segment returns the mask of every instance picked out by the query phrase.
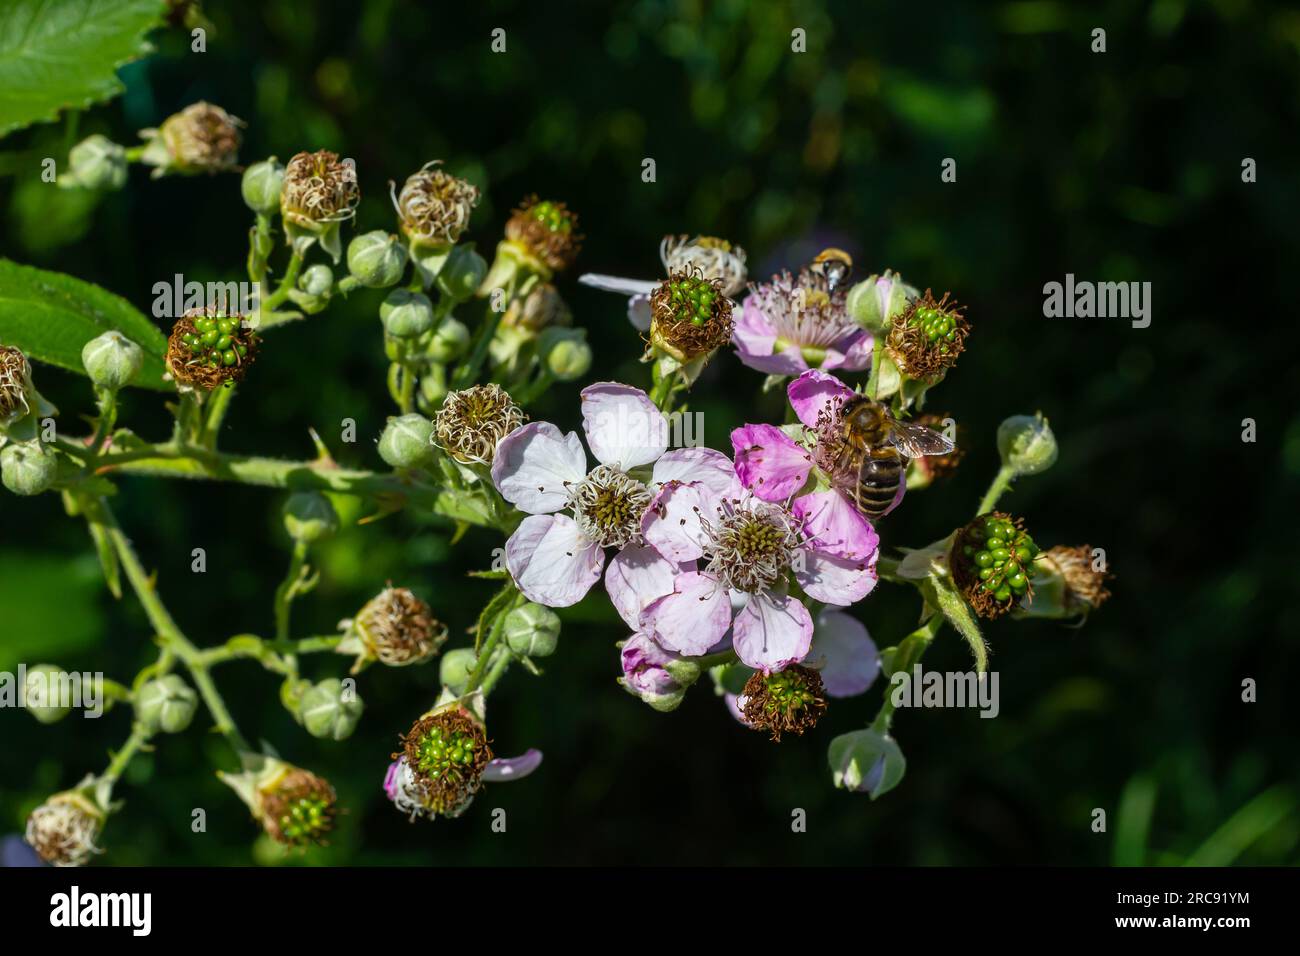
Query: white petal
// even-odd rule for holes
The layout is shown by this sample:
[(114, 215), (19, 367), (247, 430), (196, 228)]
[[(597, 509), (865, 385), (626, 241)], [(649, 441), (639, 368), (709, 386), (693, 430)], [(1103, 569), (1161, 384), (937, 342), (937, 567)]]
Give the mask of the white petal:
[(724, 454), (712, 449), (700, 447), (689, 447), (668, 451), (655, 462), (652, 474), (652, 484), (659, 485), (675, 480), (685, 483), (699, 482), (719, 496), (737, 497), (741, 489), (732, 461)]
[(600, 578), (604, 559), (603, 549), (583, 535), (574, 521), (566, 515), (533, 515), (525, 519), (507, 542), (506, 549), (507, 567), (519, 588), (529, 600), (550, 607), (568, 607), (580, 601)]
[(828, 552), (807, 549), (802, 552), (802, 568), (796, 566), (795, 575), (800, 585), (811, 598), (824, 603), (839, 606), (848, 606), (862, 599), (874, 588), (877, 580), (876, 555), (872, 555), (870, 560), (843, 558)]
[(658, 600), (647, 609), (644, 616), (647, 629), (658, 643), (666, 648), (688, 656), (699, 656), (708, 652), (726, 632), (731, 623), (732, 614), (727, 590), (713, 577), (697, 572), (689, 572), (677, 576), (674, 593)]
[(741, 661), (750, 667), (765, 671), (779, 670), (804, 658), (810, 647), (813, 630), (812, 620), (806, 608), (796, 599), (788, 595), (777, 595), (764, 592), (752, 596), (744, 609), (737, 614), (734, 625), (734, 646)]
[(604, 382), (589, 386), (581, 391), (584, 427), (589, 447), (599, 462), (617, 467), (624, 471), (653, 462), (663, 454), (668, 445), (668, 424), (664, 416), (642, 390), (616, 383)]
[(578, 278), (579, 283), (591, 287), (605, 291), (633, 296), (638, 295), (648, 295), (655, 290), (660, 283), (652, 280), (641, 280), (598, 274), (583, 274)]
[(505, 499), (527, 513), (536, 514), (550, 513), (565, 507), (569, 486), (585, 479), (587, 459), (576, 431), (563, 435), (555, 425), (547, 422), (533, 422), (516, 429), (499, 442), (494, 456), (492, 475), (494, 483)]
[(641, 617), (645, 608), (659, 598), (673, 592), (675, 579), (680, 567), (666, 559), (653, 547), (630, 546), (617, 553), (608, 566), (605, 577), (605, 585), (611, 601), (622, 618), (634, 631), (641, 629)]
[(716, 515), (716, 506), (710, 492), (704, 486), (671, 482), (660, 489), (642, 521), (642, 532), (646, 541), (668, 560), (674, 562), (694, 561), (702, 557), (706, 537), (701, 522), (701, 515)]
[(881, 664), (877, 648), (864, 625), (855, 618), (843, 612), (825, 608), (816, 620), (811, 650), (804, 660), (804, 664), (818, 669), (828, 694), (834, 697), (856, 696), (867, 691), (880, 673)]

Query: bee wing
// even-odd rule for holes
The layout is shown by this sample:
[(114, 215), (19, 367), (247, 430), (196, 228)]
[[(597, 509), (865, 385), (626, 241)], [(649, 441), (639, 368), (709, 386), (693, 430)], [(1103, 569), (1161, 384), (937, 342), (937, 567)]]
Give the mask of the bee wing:
[(580, 276), (578, 281), (582, 284), (605, 291), (624, 294), (629, 296), (638, 295), (650, 295), (660, 283), (654, 281), (630, 279), (600, 274), (585, 274)]
[(889, 441), (900, 451), (909, 458), (949, 454), (956, 449), (955, 443), (939, 432), (919, 424), (894, 420)]

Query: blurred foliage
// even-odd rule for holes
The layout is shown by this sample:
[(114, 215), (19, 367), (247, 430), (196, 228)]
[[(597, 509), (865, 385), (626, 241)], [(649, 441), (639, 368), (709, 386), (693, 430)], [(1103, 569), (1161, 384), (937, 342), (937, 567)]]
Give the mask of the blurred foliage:
[[(332, 847), (301, 860), (260, 845), (243, 809), (210, 772), (226, 751), (201, 721), (133, 766), (106, 839), (113, 863), (1224, 863), (1294, 863), (1300, 856), (1300, 770), (1286, 695), (1300, 679), (1294, 615), (1287, 615), (1300, 444), (1291, 350), (1266, 325), (1288, 307), (1300, 194), (1293, 158), (1300, 150), (1300, 12), (1256, 2), (889, 4), (839, 0), (423, 4), (376, 0), (359, 5), (269, 0), (206, 5), (214, 29), (200, 55), (182, 30), (156, 33), (157, 55), (124, 68), (125, 96), (81, 117), (76, 137), (100, 130), (122, 142), (198, 98), (216, 102), (248, 121), (244, 160), (325, 147), (356, 158), (364, 193), (359, 228), (393, 228), (386, 187), (436, 156), (486, 189), (470, 236), (490, 251), (513, 204), (530, 191), (565, 200), (583, 215), (583, 271), (654, 277), (661, 234), (692, 231), (727, 236), (748, 248), (755, 275), (804, 261), (823, 244), (849, 248), (863, 273), (888, 268), (967, 302), (976, 333), (955, 374), (934, 393), (931, 407), (960, 419), (970, 451), (949, 483), (915, 494), (882, 526), (885, 546), (926, 544), (966, 519), (996, 467), (993, 433), (1003, 416), (1042, 409), (1062, 444), (1060, 463), (1004, 498), (1042, 542), (1104, 546), (1117, 576), (1114, 599), (1082, 629), (1003, 621), (988, 629), (1003, 694), (998, 720), (958, 711), (902, 712), (894, 728), (910, 764), (903, 785), (878, 804), (832, 789), (824, 755), (829, 739), (868, 720), (882, 691), (835, 705), (813, 735), (775, 745), (737, 725), (703, 685), (673, 715), (654, 714), (614, 685), (622, 625), (600, 597), (567, 611), (559, 651), (540, 680), (514, 670), (491, 702), (491, 735), (500, 754), (541, 747), (547, 760), (528, 782), (490, 788), (463, 819), (410, 828), (384, 801), (379, 785), (397, 736), (434, 696), (435, 667), (368, 671), (359, 682), (368, 710), (357, 735), (342, 745), (308, 739), (277, 704), (274, 679), (240, 663), (217, 675), (242, 726), (335, 781), (350, 810)], [(37, 183), (39, 156), (64, 157), (74, 131), (56, 123), (8, 137), (0, 190), (5, 255), (102, 283), (146, 310), (156, 280), (239, 278), (248, 223), (234, 177), (150, 182), (137, 170), (127, 191), (98, 198)], [(126, 478), (116, 507), (182, 625), (202, 643), (269, 626), (271, 596), (288, 557), (274, 493)], [(153, 655), (143, 613), (95, 583), (86, 533), (48, 496), (31, 502), (0, 498), (0, 667), (21, 656), (128, 677)], [(227, 449), (310, 456), (309, 425), (328, 437), (349, 416), (368, 440), (333, 448), (344, 465), (379, 466), (371, 442), (388, 414), (375, 294), (359, 293), (312, 320), (277, 332), (228, 419)], [(496, 537), (476, 531), (454, 546), (417, 514), (350, 529), (328, 547), (323, 586), (294, 613), (296, 632), (326, 632), (391, 578), (426, 596), (462, 637), (491, 588), (464, 573), (489, 564)], [(0, 711), (0, 830), (14, 830), (42, 796), (98, 767), (127, 732), (127, 714), (39, 728), (25, 713)], [(1154, 324), (1042, 318), (1042, 286), (1071, 272), (1081, 279), (1151, 281)], [(781, 420), (780, 393), (755, 397), (762, 378), (722, 355), (692, 395), (716, 448), (742, 420)], [(649, 380), (618, 298), (576, 286), (571, 275), (560, 281), (597, 352), (592, 379)], [(883, 647), (911, 629), (914, 596), (883, 585), (858, 611)], [(37, 381), (70, 423), (93, 406), (82, 379), (42, 366)], [(157, 396), (130, 394), (122, 420), (160, 436), (166, 420)], [(571, 428), (577, 421), (576, 389), (552, 389), (531, 412)], [(944, 631), (926, 665), (967, 668), (968, 650)], [(207, 576), (190, 577), (191, 548), (207, 548)], [(190, 833), (191, 807), (207, 808), (209, 833)], [(508, 834), (490, 832), (495, 806), (508, 810)], [(1244, 156), (1258, 160), (1259, 182), (1240, 181)], [(939, 182), (944, 157), (958, 160), (957, 183)], [(1243, 678), (1259, 681), (1258, 703), (1241, 703)], [(791, 834), (792, 809), (808, 811), (808, 833)], [(1107, 53), (1089, 52), (1095, 26), (1107, 29)], [(507, 53), (490, 52), (493, 28), (507, 29)], [(1107, 809), (1108, 833), (1092, 832), (1092, 808)], [(657, 183), (640, 181), (642, 158), (657, 160)], [(1240, 441), (1245, 417), (1258, 421), (1258, 443)], [(807, 30), (807, 53), (791, 53), (793, 28)], [(337, 673), (343, 662), (311, 660), (314, 673)]]

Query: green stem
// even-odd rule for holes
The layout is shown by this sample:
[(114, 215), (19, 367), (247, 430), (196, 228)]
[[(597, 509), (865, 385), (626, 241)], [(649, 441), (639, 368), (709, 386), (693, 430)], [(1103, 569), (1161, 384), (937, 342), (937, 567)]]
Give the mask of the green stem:
[(504, 634), (504, 623), (506, 616), (522, 602), (523, 598), (522, 594), (517, 593), (499, 608), (494, 616), (488, 636), (484, 642), (474, 668), (467, 681), (464, 693), (469, 694), (482, 685), (489, 664)]
[(306, 542), (299, 540), (295, 543), (286, 575), (277, 589), (274, 602), (274, 613), (277, 641), (286, 641), (290, 636), (290, 619), (292, 602), (300, 592), (305, 572), (308, 547)]
[(261, 303), (261, 310), (263, 314), (262, 328), (275, 324), (267, 314), (273, 311), (288, 298), (290, 292), (295, 286), (300, 271), (304, 261), (302, 255), (295, 251), (291, 256), (284, 275), (277, 286), (276, 290), (265, 302)]
[(199, 440), (200, 447), (215, 450), (219, 431), (236, 389), (234, 383), (227, 383), (210, 394), (204, 410), (203, 422), (200, 429)]
[(498, 654), (481, 686), (481, 691), (485, 697), (489, 695), (496, 684), (508, 669), (512, 661), (512, 654), (503, 647)]
[(117, 394), (115, 390), (96, 388), (97, 402), (100, 414), (97, 419), (95, 431), (91, 441), (90, 448), (92, 454), (98, 454), (104, 442), (112, 432), (117, 420)]
[[(936, 613), (897, 644), (887, 675), (892, 678), (893, 673), (910, 672), (912, 668), (922, 657), (943, 625), (944, 619), (942, 614)], [(871, 725), (871, 729), (883, 734), (889, 731), (895, 710), (891, 685), (887, 686), (878, 712)]]
[(976, 516), (986, 514), (992, 511), (1001, 496), (1010, 486), (1015, 477), (1014, 470), (1006, 466), (1002, 466), (993, 480), (981, 501), (976, 511)]
[(137, 721), (132, 727), (132, 732), (121, 749), (114, 754), (110, 763), (101, 776), (101, 780), (107, 781), (110, 787), (118, 781), (135, 755), (147, 745), (153, 734)]

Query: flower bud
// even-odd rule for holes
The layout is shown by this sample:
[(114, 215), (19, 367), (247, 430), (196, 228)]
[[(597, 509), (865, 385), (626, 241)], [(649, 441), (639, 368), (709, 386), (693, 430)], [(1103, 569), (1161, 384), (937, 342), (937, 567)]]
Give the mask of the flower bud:
[(1012, 416), (1004, 420), (998, 428), (997, 443), (1003, 466), (1014, 472), (1018, 476), (1033, 475), (1045, 471), (1054, 464), (1058, 456), (1058, 449), (1055, 437), (1047, 421), (1040, 412), (1032, 416), (1022, 415)]
[(978, 517), (955, 534), (949, 558), (953, 580), (966, 601), (979, 616), (992, 620), (1011, 611), (1022, 601), (1032, 601), (1034, 592), (1032, 582), (1037, 572), (1034, 563), (1040, 551), (1023, 528), (1023, 520), (999, 512), (992, 512)]
[(431, 440), (434, 430), (433, 423), (417, 412), (390, 418), (379, 441), (379, 455), (389, 466), (396, 468), (413, 468), (425, 463), (432, 457), (433, 451)]
[(180, 676), (172, 674), (146, 682), (136, 694), (135, 705), (137, 719), (153, 732), (179, 733), (188, 728), (196, 712), (198, 704), (198, 695)]
[(116, 330), (110, 330), (86, 343), (81, 354), (83, 365), (92, 382), (100, 388), (116, 391), (128, 384), (141, 369), (143, 362), (143, 353), (140, 347)]
[(483, 774), (493, 757), (482, 722), (470, 711), (456, 702), (436, 709), (421, 717), (402, 738), (403, 750), (392, 755), (393, 759), (403, 761), (409, 772), (404, 788), (410, 804), (422, 808), (427, 815), (455, 815), (462, 811), (481, 785)]
[(402, 666), (423, 663), (437, 654), (449, 635), (447, 627), (435, 618), (430, 607), (408, 589), (388, 587), (365, 605), (353, 620), (344, 623), (348, 633), (337, 649), (340, 653), (354, 653), (358, 656), (352, 672), (356, 672), (369, 661), (376, 660), (388, 666)]
[(381, 305), (379, 312), (386, 334), (393, 339), (413, 339), (429, 331), (435, 323), (431, 300), (422, 293), (400, 288), (390, 292)]
[(539, 349), (548, 372), (561, 382), (575, 381), (586, 375), (591, 368), (593, 357), (592, 349), (585, 340), (587, 330), (551, 327), (544, 330), (539, 337)]
[(339, 741), (348, 738), (356, 728), (364, 709), (364, 704), (353, 688), (344, 686), (343, 682), (336, 678), (329, 678), (316, 683), (303, 692), (298, 704), (298, 718), (308, 732), (314, 737)]
[(620, 658), (623, 675), (618, 681), (621, 686), (657, 711), (668, 712), (676, 709), (684, 698), (687, 689), (699, 675), (699, 666), (662, 647), (646, 634), (639, 632), (622, 642)]
[(396, 236), (377, 230), (356, 236), (349, 244), (347, 251), (347, 262), (350, 273), (364, 286), (372, 288), (385, 288), (393, 285), (401, 279), (407, 262), (407, 252)]
[(881, 333), (889, 329), (894, 319), (906, 310), (910, 299), (919, 296), (918, 291), (904, 284), (897, 273), (887, 270), (883, 275), (873, 275), (853, 286), (848, 293), (846, 303), (847, 312), (858, 324), (874, 333)]
[(68, 703), (59, 700), (54, 690), (62, 684), (64, 672), (62, 668), (51, 664), (38, 664), (26, 668), (24, 685), (25, 699), (25, 707), (32, 716), (42, 724), (52, 724), (64, 718), (72, 709)]
[(524, 422), (523, 413), (503, 388), (496, 384), (475, 385), (467, 389), (449, 392), (436, 417), (436, 438), (439, 445), (454, 459), (464, 464), (491, 464), (498, 443)]
[(329, 266), (323, 263), (316, 263), (305, 270), (299, 278), (297, 285), (299, 290), (309, 296), (316, 297), (324, 297), (329, 295), (333, 289), (334, 279), (333, 272)]
[(446, 316), (438, 326), (423, 354), (434, 363), (446, 364), (457, 361), (468, 351), (471, 339), (471, 333), (465, 324), (452, 316)]
[(674, 272), (655, 289), (650, 298), (651, 319), (650, 340), (652, 349), (682, 363), (709, 356), (718, 348), (730, 341), (734, 324), (732, 301), (721, 292), (721, 280), (704, 278), (700, 272)]
[(10, 443), (0, 450), (0, 480), (7, 489), (15, 495), (26, 496), (38, 495), (48, 490), (54, 483), (57, 473), (57, 461), (55, 453), (37, 439)]
[(339, 520), (336, 510), (328, 497), (318, 491), (307, 491), (293, 493), (286, 502), (283, 511), (283, 519), (286, 530), (293, 540), (307, 544), (311, 544), (331, 536), (338, 530)]
[(459, 695), (463, 693), (477, 661), (477, 656), (472, 648), (456, 648), (445, 653), (441, 656), (439, 677), (441, 684), (448, 688), (453, 694)]
[(254, 331), (246, 327), (243, 317), (237, 314), (228, 314), (214, 306), (206, 309), (193, 309), (177, 320), (169, 337), (166, 364), (169, 372), (180, 387), (210, 391), (229, 382), (240, 382), (255, 358), (260, 340)]
[(106, 817), (106, 811), (87, 795), (79, 791), (65, 791), (52, 796), (30, 813), (26, 825), (25, 840), (47, 864), (58, 867), (81, 866), (102, 851), (96, 844)]
[(458, 246), (451, 251), (443, 267), (438, 273), (436, 281), (438, 289), (454, 302), (462, 302), (474, 296), (487, 274), (488, 266), (486, 260), (473, 249), (472, 245)]
[(446, 381), (445, 369), (436, 367), (420, 378), (417, 400), (417, 407), (425, 414), (436, 415), (444, 402), (449, 392)]
[(738, 701), (738, 706), (748, 725), (757, 730), (769, 732), (773, 741), (779, 741), (783, 732), (801, 735), (819, 721), (827, 706), (823, 682), (817, 671), (800, 665), (789, 665), (784, 670), (767, 674), (757, 672), (748, 680)]
[(277, 161), (274, 156), (251, 165), (243, 173), (241, 181), (241, 193), (245, 203), (252, 212), (268, 215), (273, 214), (279, 207), (285, 176), (285, 167)]
[(855, 792), (866, 792), (874, 800), (897, 786), (905, 772), (906, 762), (901, 750), (891, 736), (869, 729), (865, 729), (843, 734), (833, 739), (828, 749), (828, 758), (835, 787)]
[(928, 383), (937, 382), (956, 362), (971, 328), (963, 313), (964, 308), (949, 300), (947, 293), (937, 302), (928, 288), (923, 296), (911, 302), (903, 312), (893, 318), (886, 341), (887, 351), (901, 373), (907, 378)]
[(119, 190), (126, 184), (128, 173), (128, 165), (125, 154), (125, 148), (100, 134), (94, 134), (73, 146), (68, 157), (69, 167), (68, 172), (58, 178), (58, 186), (65, 188), (83, 188), (95, 190)]
[(244, 123), (221, 108), (204, 102), (198, 102), (167, 118), (158, 129), (142, 130), (141, 135), (148, 141), (141, 158), (146, 164), (155, 166), (154, 178), (171, 172), (181, 174), (214, 173), (232, 169), (236, 166), (241, 137), (239, 129)]
[(561, 625), (559, 617), (549, 608), (530, 602), (513, 610), (505, 616), (504, 625), (505, 639), (511, 651), (520, 656), (543, 657), (553, 654), (557, 646)]

